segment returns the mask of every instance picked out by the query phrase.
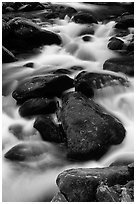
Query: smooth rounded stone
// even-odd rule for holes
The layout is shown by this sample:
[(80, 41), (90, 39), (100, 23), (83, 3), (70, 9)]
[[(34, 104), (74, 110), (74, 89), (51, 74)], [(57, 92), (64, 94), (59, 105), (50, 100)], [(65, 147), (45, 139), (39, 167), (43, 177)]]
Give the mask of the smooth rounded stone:
[(51, 201), (52, 202), (68, 202), (65, 197), (62, 193), (58, 192), (53, 198)]
[(81, 202), (96, 201), (96, 194), (98, 186), (103, 183), (103, 185), (107, 185), (109, 187), (113, 186), (117, 184), (123, 185), (127, 183), (129, 180), (130, 182), (132, 178), (128, 170), (128, 166), (112, 166), (114, 167), (98, 168), (79, 168), (66, 170), (59, 174), (56, 181), (57, 184), (61, 193), (65, 196), (69, 203), (70, 202)]
[[(60, 45), (61, 43), (61, 39), (59, 35), (55, 33), (48, 30), (42, 30), (40, 26), (37, 25), (30, 20), (21, 17), (17, 17), (7, 22), (7, 24), (9, 28), (7, 37), (5, 37), (3, 38), (3, 42), (4, 46), (8, 48), (8, 49), (15, 50), (14, 52), (19, 53), (25, 52), (34, 48), (36, 48), (43, 45), (50, 45), (55, 44)], [(5, 33), (5, 32), (3, 29), (3, 37)]]
[(67, 15), (71, 18), (73, 15), (77, 13), (77, 10), (75, 8), (71, 7), (66, 7), (65, 10), (64, 10), (66, 15)]
[(111, 73), (111, 74), (100, 73), (90, 72), (82, 71), (84, 72), (80, 72), (76, 77), (74, 81), (75, 86), (75, 90), (80, 92), (87, 96), (88, 97), (93, 97), (95, 88), (96, 89), (99, 89), (104, 88), (108, 86), (117, 86), (115, 85), (129, 86), (129, 84), (126, 78), (122, 76), (117, 76)]
[(24, 142), (16, 145), (12, 147), (9, 151), (5, 153), (4, 157), (9, 160), (14, 161), (21, 161), (19, 162), (24, 161), (35, 160), (36, 158), (37, 157), (43, 155), (43, 154), (48, 152), (48, 145), (45, 143), (40, 141), (36, 142), (32, 141), (34, 142), (30, 141), (32, 142)]
[(71, 71), (67, 69), (58, 69), (54, 71), (53, 70), (53, 74), (66, 74), (70, 75), (71, 73)]
[(62, 134), (60, 129), (59, 126), (55, 125), (56, 124), (52, 121), (51, 116), (40, 116), (38, 117), (37, 117), (34, 123), (33, 127), (38, 130), (43, 140), (46, 141), (54, 142), (58, 143), (63, 142)]
[(30, 99), (24, 102), (19, 109), (19, 112), (22, 117), (28, 117), (36, 115), (45, 114), (49, 114), (54, 113), (57, 109), (57, 104), (55, 100), (54, 99), (40, 98), (34, 98)]
[(86, 35), (82, 37), (83, 41), (87, 42), (90, 41), (91, 41), (92, 37), (88, 35)]
[(109, 115), (109, 113), (100, 106), (95, 103), (92, 99), (89, 99), (80, 93), (76, 92), (70, 92), (65, 94), (62, 100), (62, 108), (60, 112), (60, 119), (63, 128), (66, 135), (66, 143), (68, 151), (68, 157), (79, 160), (98, 159), (108, 150), (111, 145), (115, 145), (120, 144), (123, 140), (125, 136), (126, 132), (123, 126), (119, 120), (113, 116)]
[(134, 76), (134, 56), (132, 55), (126, 56), (128, 55), (124, 56), (123, 56), (119, 58), (113, 58), (109, 59), (104, 62), (103, 67), (104, 70), (108, 70), (116, 72), (121, 72), (128, 75), (129, 76)]
[(6, 63), (15, 62), (16, 60), (16, 59), (12, 52), (11, 52), (3, 46), (2, 47), (2, 63)]
[(108, 48), (112, 50), (121, 50), (123, 48), (124, 42), (121, 40), (117, 38), (114, 37), (109, 40), (110, 42), (108, 44)]
[(130, 27), (134, 27), (134, 15), (132, 14), (130, 15), (125, 15), (121, 16), (119, 20), (118, 19), (116, 26), (115, 24), (115, 28), (122, 29), (126, 29)]
[(120, 201), (119, 196), (115, 190), (111, 187), (106, 186), (108, 185), (100, 184), (102, 185), (98, 186), (96, 194), (96, 200), (99, 202), (118, 202)]
[(12, 94), (13, 98), (17, 100), (17, 102), (25, 101), (31, 98), (44, 97), (53, 97), (58, 96), (59, 98), (64, 91), (73, 87), (73, 79), (72, 79), (66, 75), (46, 75), (44, 76), (38, 76), (24, 80), (20, 83), (16, 89)]
[(23, 67), (28, 67), (33, 68), (34, 67), (34, 63), (33, 62), (29, 62), (25, 64), (24, 63)]
[(97, 24), (98, 23), (95, 17), (89, 13), (80, 11), (81, 12), (76, 13), (72, 18), (72, 19), (75, 23), (86, 24), (90, 24), (94, 23)]

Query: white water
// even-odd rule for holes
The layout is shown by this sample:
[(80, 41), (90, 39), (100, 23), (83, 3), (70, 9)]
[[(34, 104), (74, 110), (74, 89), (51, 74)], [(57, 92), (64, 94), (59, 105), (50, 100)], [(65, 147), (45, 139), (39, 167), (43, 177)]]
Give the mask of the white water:
[[(102, 66), (106, 59), (117, 56), (116, 52), (111, 51), (106, 47), (109, 39), (114, 33), (113, 27), (114, 21), (104, 25), (100, 23), (94, 26), (95, 30), (95, 34), (91, 36), (92, 40), (89, 42), (85, 42), (77, 35), (83, 30), (88, 29), (88, 26), (76, 24), (70, 21), (69, 17), (64, 20), (55, 20), (54, 26), (48, 26), (48, 29), (59, 33), (63, 40), (63, 46), (58, 46), (54, 45), (50, 46), (45, 46), (38, 55), (25, 60), (21, 60), (17, 62), (3, 65), (3, 87), (4, 85), (3, 94), (3, 137), (2, 135), (3, 143), (3, 154), (15, 145), (21, 142), (13, 134), (12, 130), (16, 129), (16, 126), (21, 126), (21, 136), (23, 140), (31, 142), (32, 141), (41, 141), (41, 138), (39, 134), (33, 127), (34, 119), (30, 120), (26, 120), (18, 115), (18, 108), (11, 94), (20, 80), (30, 76), (45, 74), (55, 69), (64, 68), (68, 69), (72, 66), (82, 66), (86, 70), (92, 72), (107, 72), (102, 70)], [(110, 112), (121, 120), (127, 132), (126, 136), (122, 144), (113, 147), (98, 161), (90, 161), (88, 162), (71, 164), (65, 161), (60, 156), (59, 152), (56, 152), (56, 156), (54, 155), (54, 151), (60, 151), (55, 149), (56, 147), (51, 143), (48, 149), (48, 156), (43, 159), (39, 158), (39, 161), (29, 163), (25, 165), (16, 164), (8, 161), (3, 157), (3, 201), (16, 201), (20, 202), (27, 201), (27, 202), (40, 201), (51, 199), (57, 190), (55, 182), (57, 175), (65, 169), (76, 167), (102, 167), (107, 166), (115, 160), (119, 158), (133, 158), (133, 124), (134, 103), (133, 78), (129, 78), (130, 83), (130, 87), (125, 87), (119, 86), (105, 88), (96, 92), (95, 97), (95, 101), (103, 106)], [(34, 68), (28, 68), (21, 66), (28, 62), (34, 62)], [(78, 71), (71, 73), (71, 77), (75, 76), (80, 72)]]

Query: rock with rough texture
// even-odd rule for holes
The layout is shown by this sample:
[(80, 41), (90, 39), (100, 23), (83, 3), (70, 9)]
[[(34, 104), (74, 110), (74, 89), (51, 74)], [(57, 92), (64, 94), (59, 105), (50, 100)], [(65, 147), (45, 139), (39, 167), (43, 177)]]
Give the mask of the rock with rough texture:
[(68, 202), (65, 197), (62, 193), (58, 192), (53, 198), (51, 201), (52, 202)]
[(55, 100), (54, 99), (40, 98), (34, 98), (30, 99), (24, 102), (19, 109), (19, 112), (22, 117), (28, 117), (36, 115), (44, 114), (48, 114), (53, 113), (57, 110), (57, 104)]
[(38, 117), (37, 117), (34, 123), (34, 128), (38, 130), (43, 140), (46, 141), (54, 142), (59, 143), (63, 141), (61, 130), (59, 127), (60, 126), (54, 125), (56, 124), (52, 121), (51, 116), (40, 116)]
[[(59, 35), (47, 30), (43, 30), (37, 25), (30, 20), (21, 17), (17, 17), (13, 19), (9, 21), (8, 21), (7, 25), (9, 28), (7, 37), (3, 37), (3, 44), (6, 47), (11, 50), (15, 50), (15, 52), (20, 53), (25, 52), (34, 48), (36, 48), (43, 45), (48, 45), (55, 44), (59, 45), (61, 44), (61, 40)], [(3, 30), (3, 36), (5, 35), (5, 30)]]
[(122, 29), (128, 29), (130, 27), (134, 27), (134, 15), (122, 15), (124, 16), (120, 16), (122, 17), (118, 20), (116, 26), (115, 24), (115, 28)]
[(117, 38), (114, 37), (109, 40), (110, 41), (108, 45), (108, 48), (112, 50), (121, 50), (123, 48), (124, 42), (121, 40)]
[(128, 56), (123, 56), (119, 58), (113, 58), (106, 60), (104, 64), (103, 63), (103, 68), (104, 70), (108, 70), (116, 72), (121, 72), (130, 76), (134, 76), (134, 56), (132, 55)]
[(111, 187), (109, 187), (106, 185), (100, 184), (102, 185), (98, 186), (96, 194), (96, 198), (98, 202), (119, 202), (120, 200), (119, 201), (119, 196), (115, 190)]
[(26, 79), (21, 82), (16, 89), (12, 94), (13, 98), (14, 98), (18, 101), (16, 102), (23, 102), (31, 98), (44, 97), (51, 97), (60, 96), (64, 91), (73, 87), (73, 79), (72, 79), (66, 75), (47, 75), (43, 76), (38, 76)]
[(60, 119), (62, 123), (63, 128), (66, 135), (66, 143), (68, 151), (68, 157), (73, 158), (80, 160), (91, 159), (89, 158), (96, 159), (100, 158), (111, 145), (115, 145), (120, 144), (123, 140), (125, 136), (125, 130), (123, 126), (120, 121), (116, 118), (108, 114), (108, 112), (98, 105), (92, 100), (79, 93), (75, 92), (71, 92), (63, 96), (62, 102), (62, 109), (60, 113)]
[(115, 73), (104, 73), (90, 72), (82, 71), (84, 72), (80, 72), (76, 77), (74, 83), (75, 81), (75, 90), (80, 92), (89, 97), (93, 97), (95, 88), (96, 89), (99, 89), (104, 88), (108, 86), (117, 86), (115, 85), (129, 86), (129, 84), (126, 78), (122, 76), (123, 77), (119, 76), (113, 74)]
[(3, 46), (2, 47), (2, 63), (8, 63), (16, 61), (16, 59), (12, 52), (11, 52)]
[[(128, 170), (128, 166), (112, 166), (114, 167), (98, 168), (82, 168), (72, 169), (66, 170), (59, 174), (56, 181), (60, 191), (66, 198), (69, 202), (94, 202), (96, 201), (96, 197), (97, 187), (100, 192), (99, 188), (101, 184), (108, 186), (108, 188), (117, 184), (123, 185), (127, 183), (129, 181), (134, 178), (134, 174), (132, 177), (130, 174)], [(110, 189), (114, 195), (114, 200), (116, 194), (116, 200), (118, 197), (113, 189)], [(113, 199), (109, 193), (105, 192), (107, 195), (108, 199)]]
[(72, 18), (72, 20), (76, 23), (85, 24), (89, 24), (96, 23), (97, 24), (98, 23), (95, 17), (89, 13), (83, 12), (79, 12), (75, 14)]

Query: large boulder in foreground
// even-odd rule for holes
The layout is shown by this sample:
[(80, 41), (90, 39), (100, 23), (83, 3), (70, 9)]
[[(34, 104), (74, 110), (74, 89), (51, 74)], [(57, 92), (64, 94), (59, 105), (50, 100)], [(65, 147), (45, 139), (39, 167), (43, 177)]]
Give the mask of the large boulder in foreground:
[(121, 72), (130, 76), (134, 76), (134, 56), (132, 55), (126, 55), (128, 56), (123, 56), (119, 58), (113, 58), (106, 60), (104, 64), (103, 63), (103, 68), (104, 70), (108, 70), (116, 72)]
[(15, 50), (13, 51), (18, 53), (22, 52), (25, 52), (34, 48), (36, 48), (43, 45), (50, 45), (55, 44), (59, 45), (61, 44), (61, 40), (60, 36), (53, 32), (47, 30), (43, 30), (37, 25), (30, 20), (24, 18), (18, 17), (15, 18), (7, 22), (8, 32), (8, 36), (7, 33), (7, 29), (6, 32), (6, 38), (5, 35), (5, 29), (3, 29), (3, 45), (10, 50)]
[(13, 98), (15, 98), (16, 99), (18, 103), (20, 103), (32, 98), (45, 97), (53, 97), (57, 96), (59, 97), (62, 93), (64, 91), (73, 87), (73, 79), (72, 79), (66, 75), (55, 75), (51, 74), (53, 75), (36, 76), (36, 77), (29, 78), (25, 80), (21, 81), (21, 83), (17, 86), (16, 90), (12, 93)]
[(63, 128), (66, 135), (66, 143), (68, 151), (68, 157), (80, 160), (90, 159), (97, 159), (101, 157), (105, 153), (111, 145), (115, 145), (119, 144), (123, 141), (126, 132), (123, 126), (120, 121), (116, 118), (112, 116), (105, 110), (94, 102), (93, 100), (88, 98), (81, 94), (76, 92), (70, 92), (65, 95), (62, 100), (62, 109), (60, 113), (60, 119), (62, 123)]
[[(132, 181), (134, 178), (134, 174), (132, 175), (130, 171), (130, 165), (124, 165), (122, 166), (115, 166), (103, 168), (82, 168), (72, 169), (66, 170), (59, 174), (56, 181), (60, 191), (65, 197), (68, 201), (69, 202), (103, 202), (109, 202), (113, 201), (116, 202), (121, 200), (123, 196), (122, 195), (123, 191), (122, 187), (126, 188), (127, 185), (128, 187), (128, 181)], [(117, 187), (121, 189), (120, 196), (118, 196), (117, 190), (116, 192)], [(132, 185), (128, 188), (132, 188), (133, 183)], [(133, 168), (132, 165), (131, 168)]]

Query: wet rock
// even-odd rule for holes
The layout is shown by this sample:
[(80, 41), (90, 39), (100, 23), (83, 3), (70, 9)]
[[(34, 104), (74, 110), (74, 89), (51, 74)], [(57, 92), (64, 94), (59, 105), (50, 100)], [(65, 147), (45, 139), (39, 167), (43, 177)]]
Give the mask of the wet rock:
[(14, 146), (7, 152), (5, 153), (4, 157), (7, 159), (14, 161), (28, 161), (33, 159), (43, 154), (48, 152), (47, 147), (49, 146), (46, 143), (42, 142), (33, 142), (31, 141), (30, 143), (28, 142), (21, 143)]
[(98, 186), (96, 194), (96, 198), (98, 202), (119, 202), (120, 200), (119, 201), (119, 196), (116, 192), (112, 187), (108, 187), (107, 185), (100, 184), (102, 185)]
[(71, 71), (67, 69), (58, 69), (54, 71), (53, 70), (53, 74), (69, 74), (67, 75), (71, 74)]
[(120, 121), (107, 113), (103, 108), (98, 105), (92, 100), (87, 98), (83, 95), (79, 93), (75, 92), (72, 92), (65, 94), (62, 100), (62, 109), (60, 113), (60, 119), (62, 123), (63, 128), (66, 135), (66, 143), (68, 151), (68, 157), (73, 158), (80, 160), (84, 160), (92, 158), (92, 159), (96, 159), (100, 158), (111, 145), (115, 145), (120, 144), (123, 140), (125, 136), (125, 130), (123, 126)]
[(53, 113), (57, 110), (57, 104), (55, 100), (54, 99), (40, 98), (34, 98), (30, 99), (24, 102), (19, 109), (19, 112), (22, 117), (28, 117), (36, 115), (44, 114), (48, 114)]
[(58, 192), (53, 198), (51, 201), (52, 202), (68, 202), (65, 197), (62, 193)]
[(121, 29), (115, 29), (116, 37), (123, 37), (129, 35), (130, 33), (128, 29), (127, 30)]
[(129, 84), (126, 78), (122, 76), (123, 77), (117, 76), (115, 75), (111, 73), (112, 74), (99, 73), (91, 72), (82, 71), (84, 72), (80, 72), (75, 79), (75, 90), (80, 92), (87, 96), (88, 97), (93, 97), (95, 88), (96, 89), (100, 89), (109, 86), (114, 86), (119, 85), (128, 86)]
[(73, 15), (77, 13), (77, 10), (75, 8), (71, 7), (66, 7), (65, 10), (65, 14), (69, 16), (71, 18)]
[(62, 134), (61, 136), (61, 131), (59, 127), (60, 126), (55, 125), (55, 124), (52, 120), (50, 116), (40, 116), (38, 117), (37, 117), (34, 123), (34, 128), (38, 130), (39, 131), (41, 136), (43, 140), (52, 142), (56, 142), (59, 143), (63, 141)]
[(75, 14), (72, 18), (72, 20), (76, 23), (85, 24), (89, 24), (96, 23), (97, 24), (98, 23), (95, 17), (89, 13), (83, 12), (79, 12)]
[(128, 55), (124, 56), (123, 56), (119, 58), (113, 58), (106, 60), (104, 64), (103, 63), (103, 68), (104, 70), (108, 70), (116, 72), (121, 72), (130, 76), (134, 76), (134, 57), (133, 55), (127, 56)]
[(122, 15), (124, 16), (120, 16), (122, 17), (118, 20), (116, 26), (115, 24), (115, 28), (122, 29), (126, 29), (130, 27), (134, 27), (134, 15)]
[[(5, 37), (3, 38), (3, 42), (4, 46), (11, 50), (14, 50), (18, 53), (22, 52), (26, 52), (31, 49), (36, 48), (43, 45), (48, 45), (55, 44), (59, 45), (61, 44), (61, 40), (59, 36), (53, 32), (47, 30), (43, 30), (37, 25), (30, 20), (24, 18), (18, 17), (17, 17), (7, 22), (7, 24), (9, 28), (7, 37)], [(3, 37), (5, 32), (3, 29)]]
[(34, 67), (34, 63), (33, 62), (29, 62), (25, 64), (24, 63), (23, 67), (28, 67), (33, 68)]
[(87, 42), (90, 41), (91, 41), (92, 37), (88, 35), (86, 35), (82, 37), (83, 41)]
[[(117, 184), (121, 184), (122, 185), (126, 183), (131, 180), (131, 175), (130, 175), (128, 170), (128, 166), (113, 166), (115, 167), (97, 168), (82, 168), (72, 169), (66, 170), (59, 174), (56, 181), (61, 193), (65, 196), (69, 203), (70, 202), (81, 202), (96, 201), (96, 195), (97, 189), (101, 183), (102, 184), (108, 186), (108, 188)], [(112, 197), (114, 194), (114, 200), (115, 198), (116, 193), (114, 189), (110, 188), (111, 193), (112, 191)], [(111, 195), (108, 194), (108, 191), (107, 193), (107, 197), (111, 199)], [(117, 200), (118, 196), (116, 196)]]
[(18, 7), (18, 11), (25, 12), (34, 11), (38, 10), (42, 10), (45, 9), (44, 5), (38, 2), (31, 2), (23, 4), (19, 9)]
[(11, 52), (3, 46), (2, 47), (2, 63), (8, 63), (16, 61), (16, 59), (12, 52)]
[(31, 78), (28, 78), (28, 79), (21, 82), (16, 89), (12, 94), (13, 98), (14, 98), (19, 102), (23, 101), (23, 102), (31, 98), (44, 97), (49, 97), (60, 96), (64, 91), (73, 87), (73, 79), (70, 78), (66, 75), (47, 75), (43, 76), (39, 76)]
[(70, 67), (70, 70), (75, 71), (80, 71), (84, 70), (84, 67), (78, 66), (74, 66)]
[(121, 50), (123, 48), (124, 42), (121, 40), (117, 38), (114, 37), (109, 40), (110, 41), (108, 45), (108, 48), (112, 50)]

